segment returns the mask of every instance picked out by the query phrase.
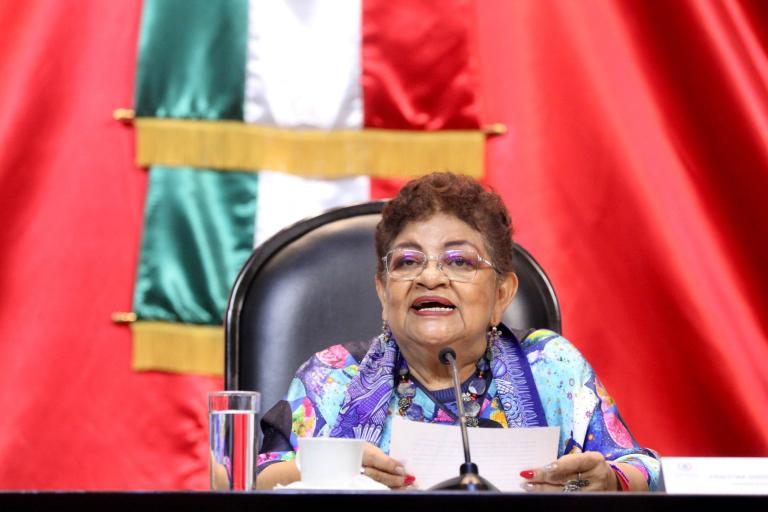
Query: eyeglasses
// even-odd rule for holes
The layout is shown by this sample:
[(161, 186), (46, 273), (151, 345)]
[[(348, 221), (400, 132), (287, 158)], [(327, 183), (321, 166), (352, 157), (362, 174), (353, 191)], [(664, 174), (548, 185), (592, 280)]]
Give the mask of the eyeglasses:
[(465, 282), (472, 281), (479, 269), (490, 268), (498, 272), (492, 262), (481, 257), (475, 250), (466, 249), (447, 250), (436, 256), (428, 256), (421, 251), (404, 248), (396, 248), (388, 253), (382, 258), (388, 277), (394, 280), (413, 280), (418, 277), (432, 260), (437, 261), (437, 267), (450, 281)]

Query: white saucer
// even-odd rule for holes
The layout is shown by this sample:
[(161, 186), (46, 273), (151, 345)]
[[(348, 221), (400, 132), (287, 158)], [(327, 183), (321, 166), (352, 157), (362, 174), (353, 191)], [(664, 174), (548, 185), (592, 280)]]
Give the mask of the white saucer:
[(373, 490), (377, 491), (390, 490), (387, 486), (370, 478), (370, 477), (361, 474), (356, 476), (345, 482), (341, 482), (323, 485), (306, 483), (301, 481), (297, 481), (284, 486), (279, 484), (272, 490), (289, 490), (293, 489), (308, 490)]

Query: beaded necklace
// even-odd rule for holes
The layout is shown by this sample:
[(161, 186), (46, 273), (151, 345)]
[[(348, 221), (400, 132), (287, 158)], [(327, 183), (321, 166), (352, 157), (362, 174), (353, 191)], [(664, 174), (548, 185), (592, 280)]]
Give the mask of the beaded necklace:
[[(484, 354), (476, 363), (476, 371), (469, 381), (467, 388), (462, 394), (462, 399), (464, 410), (465, 424), (469, 427), (476, 427), (479, 423), (478, 416), (480, 412), (483, 397), (487, 391), (491, 357), (490, 346)], [(396, 391), (399, 396), (398, 403), (399, 414), (413, 421), (422, 421), (424, 417), (422, 407), (412, 402), (417, 390), (417, 385), (411, 377), (407, 362), (403, 361), (398, 373)], [(426, 389), (426, 394), (432, 398), (436, 406), (444, 409), (454, 418), (455, 414), (434, 398)]]

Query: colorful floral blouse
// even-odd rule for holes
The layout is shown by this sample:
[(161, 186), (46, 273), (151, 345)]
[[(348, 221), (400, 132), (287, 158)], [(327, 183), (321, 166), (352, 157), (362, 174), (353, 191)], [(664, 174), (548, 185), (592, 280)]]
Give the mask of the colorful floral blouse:
[[(551, 330), (536, 330), (522, 337), (502, 328), (503, 337), (492, 348), (493, 377), (483, 399), (479, 415), (480, 425), (510, 428), (533, 426), (560, 426), (559, 455), (598, 450), (609, 460), (634, 465), (645, 477), (651, 490), (657, 489), (660, 469), (657, 453), (638, 445), (620, 416), (616, 404), (579, 351), (566, 339)], [(298, 437), (316, 436), (353, 437), (368, 440), (388, 453), (391, 433), (392, 415), (399, 414), (398, 396), (394, 389), (400, 356), (395, 339), (381, 340), (377, 338), (369, 342), (332, 346), (316, 354), (300, 367), (289, 388), (286, 398), (265, 414), (262, 423), (264, 439), (257, 464), (260, 470), (273, 463), (294, 458)], [(432, 397), (446, 395), (438, 391), (428, 394), (418, 387), (412, 403), (421, 406), (424, 422), (454, 424), (456, 420), (435, 404)]]

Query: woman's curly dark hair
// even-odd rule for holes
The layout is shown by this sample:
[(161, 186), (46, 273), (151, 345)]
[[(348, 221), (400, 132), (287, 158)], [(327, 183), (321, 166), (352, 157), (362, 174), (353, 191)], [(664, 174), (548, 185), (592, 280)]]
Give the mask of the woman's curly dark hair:
[(484, 240), (491, 259), (498, 270), (503, 273), (513, 271), (513, 246), (512, 237), (513, 229), (508, 211), (500, 197), (495, 193), (485, 189), (472, 178), (447, 172), (437, 172), (410, 181), (399, 191), (398, 195), (385, 205), (381, 219), (376, 228), (375, 242), (378, 259), (377, 270), (379, 277), (383, 275), (384, 269), (382, 259), (390, 249), (393, 242), (407, 223), (426, 219), (439, 212), (450, 214), (465, 222), (480, 233)]

